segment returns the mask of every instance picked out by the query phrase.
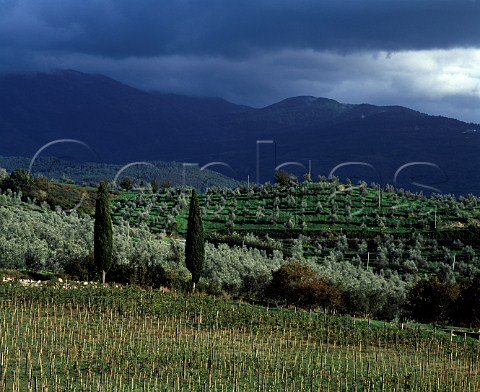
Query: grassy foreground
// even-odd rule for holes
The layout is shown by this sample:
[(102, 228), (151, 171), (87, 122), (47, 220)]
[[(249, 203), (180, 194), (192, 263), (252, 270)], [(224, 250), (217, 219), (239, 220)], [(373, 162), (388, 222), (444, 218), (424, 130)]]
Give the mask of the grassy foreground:
[(412, 326), (403, 330), (394, 324), (372, 323), (345, 317), (289, 310), (269, 309), (206, 297), (174, 295), (157, 291), (142, 291), (135, 288), (81, 287), (67, 289), (62, 286), (23, 287), (15, 283), (0, 284), (0, 390), (11, 391), (330, 391), (471, 391), (480, 390), (479, 343), (469, 339), (454, 339), (434, 331)]

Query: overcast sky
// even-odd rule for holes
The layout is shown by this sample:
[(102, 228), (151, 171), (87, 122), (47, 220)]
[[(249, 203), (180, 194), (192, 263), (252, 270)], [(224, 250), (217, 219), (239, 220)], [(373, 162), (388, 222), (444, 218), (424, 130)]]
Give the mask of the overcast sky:
[(104, 74), (143, 89), (203, 96), (218, 96), (239, 104), (261, 107), (291, 96), (304, 95), (327, 97), (347, 103), (398, 104), (431, 114), (440, 114), (480, 124), (480, 0), (186, 0), (0, 0), (0, 72), (46, 71), (66, 68)]

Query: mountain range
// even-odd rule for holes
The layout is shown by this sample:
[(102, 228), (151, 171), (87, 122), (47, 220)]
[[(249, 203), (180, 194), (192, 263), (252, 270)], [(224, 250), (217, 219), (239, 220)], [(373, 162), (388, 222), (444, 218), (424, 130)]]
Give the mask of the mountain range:
[(313, 177), (335, 175), (355, 181), (362, 179), (384, 185), (388, 183), (416, 191), (462, 194), (472, 193), (480, 195), (480, 176), (477, 169), (480, 165), (480, 125), (440, 116), (432, 116), (400, 106), (378, 106), (367, 104), (344, 104), (331, 99), (305, 96), (289, 98), (266, 107), (258, 108), (234, 104), (219, 98), (192, 97), (140, 90), (126, 85), (105, 76), (67, 70), (50, 73), (0, 74), (0, 155), (33, 157), (46, 144), (60, 140), (67, 142), (53, 144), (41, 152), (42, 157), (50, 155), (96, 162), (123, 163), (154, 160), (195, 163), (241, 180), (262, 181), (272, 180), (275, 167), (300, 176), (310, 170)]

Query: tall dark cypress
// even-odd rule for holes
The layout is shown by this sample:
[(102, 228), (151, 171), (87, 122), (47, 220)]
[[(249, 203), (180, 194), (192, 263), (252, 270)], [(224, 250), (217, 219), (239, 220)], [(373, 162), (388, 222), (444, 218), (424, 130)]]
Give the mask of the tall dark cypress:
[(192, 193), (190, 201), (188, 222), (187, 229), (185, 251), (185, 258), (186, 266), (192, 275), (192, 286), (194, 291), (203, 270), (205, 256), (204, 237), (204, 233), (200, 210), (197, 197), (195, 190), (192, 190)]
[(105, 283), (106, 272), (110, 269), (112, 263), (113, 247), (113, 232), (109, 204), (109, 194), (104, 181), (101, 181), (97, 194), (95, 215), (94, 232), (94, 260), (99, 272), (101, 270), (102, 283)]

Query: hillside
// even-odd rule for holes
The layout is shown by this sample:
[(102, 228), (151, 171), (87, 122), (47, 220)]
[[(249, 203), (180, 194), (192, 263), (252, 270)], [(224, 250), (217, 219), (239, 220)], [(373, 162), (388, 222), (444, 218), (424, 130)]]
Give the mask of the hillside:
[[(210, 168), (245, 181), (249, 175), (251, 180), (272, 181), (275, 167), (288, 162), (297, 162), (284, 168), (300, 176), (308, 170), (310, 160), (314, 179), (318, 175), (328, 176), (337, 165), (348, 162), (362, 162), (361, 165), (345, 165), (334, 172), (343, 179), (374, 181), (383, 185), (390, 184), (416, 191), (420, 190), (459, 194), (480, 194), (480, 175), (476, 169), (479, 165), (480, 125), (447, 118), (430, 116), (404, 107), (340, 103), (327, 98), (293, 97), (263, 108), (254, 108), (236, 105), (217, 98), (199, 98), (141, 91), (100, 75), (91, 75), (73, 71), (63, 71), (50, 74), (21, 74), (0, 76), (0, 131), (2, 135), (0, 154), (31, 157), (45, 144), (57, 139), (73, 138), (88, 144), (90, 150), (79, 145), (57, 144), (42, 154), (63, 157), (72, 156), (84, 162), (127, 162), (151, 160), (160, 161), (195, 162), (201, 167), (209, 163), (218, 162)], [(256, 145), (259, 140), (268, 140), (274, 143)], [(418, 164), (407, 167), (403, 165), (413, 162)]]
[[(334, 180), (281, 186), (213, 188), (199, 197), (206, 235), (205, 262), (198, 288), (207, 293), (303, 307), (333, 308), (344, 314), (388, 320), (410, 317), (425, 322), (438, 322), (464, 326), (480, 325), (477, 311), (480, 307), (477, 281), (480, 276), (479, 218), (480, 214), (479, 199), (473, 196), (456, 200), (450, 196), (425, 196), (391, 188), (381, 189), (364, 184), (354, 187)], [(168, 188), (160, 194), (147, 191), (113, 193), (114, 250), (113, 264), (107, 275), (109, 281), (157, 288), (163, 286), (182, 291), (187, 290), (191, 274), (186, 268), (183, 236), (185, 232), (189, 191), (184, 188)], [(97, 270), (93, 261), (93, 217), (81, 213), (81, 208), (52, 210), (46, 203), (21, 202), (19, 195), (6, 190), (0, 197), (0, 249), (2, 256), (0, 268), (54, 274), (85, 280), (97, 280)], [(425, 313), (421, 298), (434, 299), (443, 292), (436, 304), (428, 304), (429, 313)], [(428, 293), (417, 295), (418, 285), (427, 285)], [(299, 294), (294, 282), (303, 282)]]
[[(215, 243), (227, 242), (232, 245), (246, 244), (271, 252), (276, 249), (296, 258), (313, 258), (317, 260), (348, 261), (363, 268), (397, 273), (407, 281), (424, 274), (441, 276), (449, 279), (454, 276), (460, 279), (476, 276), (480, 273), (480, 245), (478, 241), (480, 229), (480, 206), (478, 198), (471, 196), (457, 200), (450, 196), (433, 195), (428, 197), (390, 188), (380, 191), (365, 184), (358, 186), (345, 185), (334, 181), (326, 182), (294, 184), (286, 187), (268, 185), (257, 188), (240, 187), (232, 190), (212, 189), (199, 197), (206, 232), (209, 240)], [(133, 225), (148, 224), (152, 231), (184, 234), (186, 230), (186, 218), (188, 214), (188, 195), (181, 191), (172, 189), (165, 194), (155, 195), (129, 193), (114, 199), (112, 209), (115, 217), (126, 219)]]
[[(221, 187), (234, 187), (240, 183), (229, 177), (208, 169), (203, 170), (197, 165), (185, 165), (181, 163), (153, 161), (121, 164), (113, 164), (98, 162), (83, 162), (79, 160), (47, 156), (40, 156), (34, 162), (31, 168), (34, 177), (44, 176), (49, 179), (60, 182), (86, 186), (93, 184), (97, 184), (102, 180), (112, 181), (117, 177), (117, 187), (124, 177), (130, 177), (138, 186), (142, 181), (148, 185), (152, 180), (156, 180), (160, 186), (191, 186), (203, 191), (208, 187), (216, 186)], [(29, 168), (31, 164), (31, 158), (6, 156), (0, 156), (0, 168), (4, 168), (9, 172), (21, 168)]]

